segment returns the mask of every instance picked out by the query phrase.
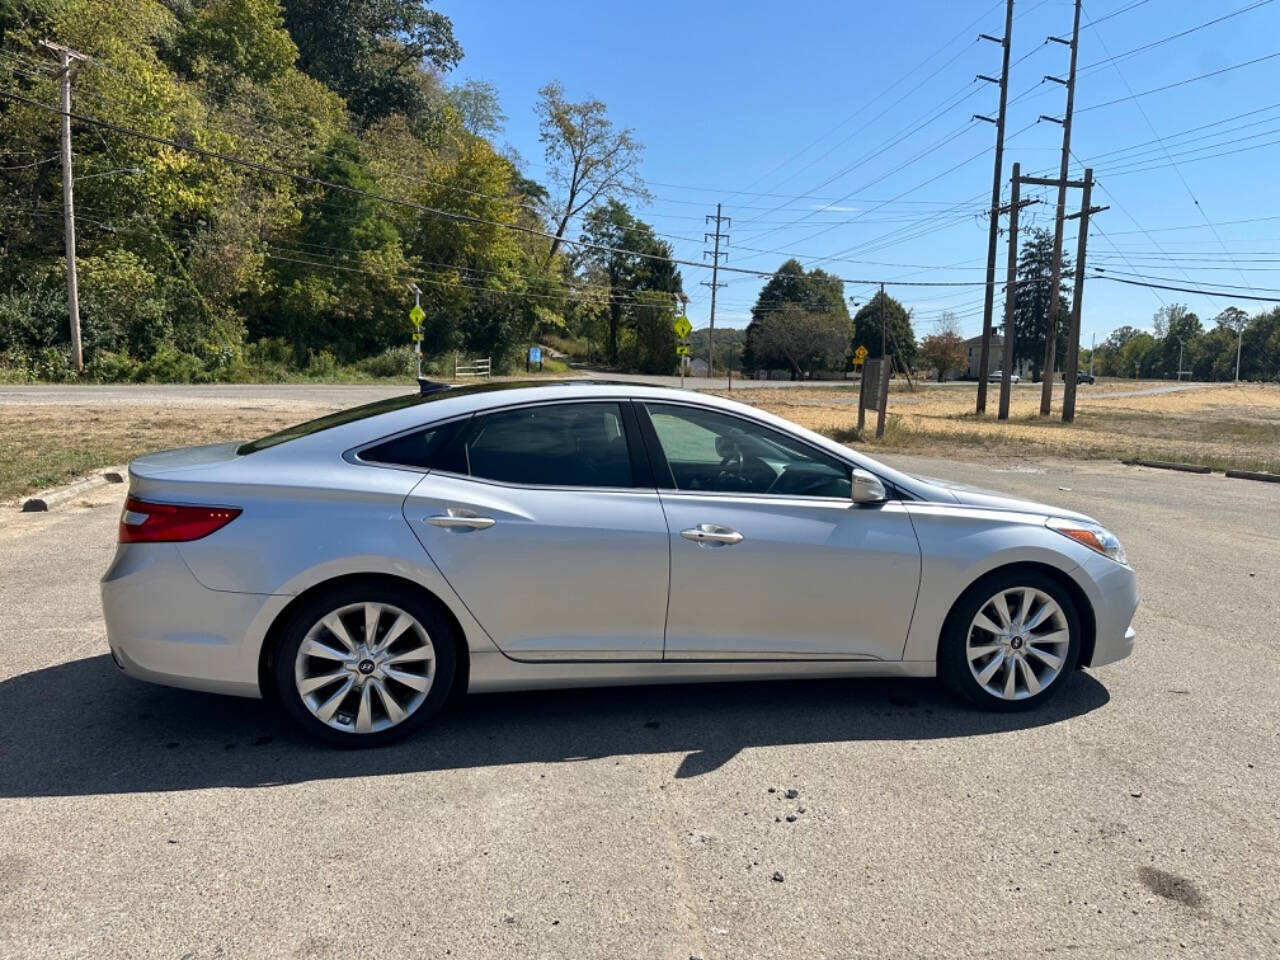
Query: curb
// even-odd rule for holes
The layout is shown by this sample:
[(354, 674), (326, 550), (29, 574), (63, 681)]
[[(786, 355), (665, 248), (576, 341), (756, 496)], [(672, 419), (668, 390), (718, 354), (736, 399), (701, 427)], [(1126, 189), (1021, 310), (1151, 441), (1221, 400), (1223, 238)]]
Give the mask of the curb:
[(1226, 470), (1225, 475), (1229, 478), (1234, 478), (1275, 483), (1280, 483), (1280, 474), (1247, 471), (1241, 470)]
[(105, 485), (124, 482), (123, 470), (112, 469), (100, 472), (62, 487), (39, 493), (35, 496), (24, 499), (21, 506), (21, 512), (46, 512), (52, 507), (64, 503), (89, 490)]
[(1173, 462), (1135, 459), (1120, 461), (1127, 465), (1139, 466), (1199, 474), (1211, 474), (1211, 468), (1202, 465)]

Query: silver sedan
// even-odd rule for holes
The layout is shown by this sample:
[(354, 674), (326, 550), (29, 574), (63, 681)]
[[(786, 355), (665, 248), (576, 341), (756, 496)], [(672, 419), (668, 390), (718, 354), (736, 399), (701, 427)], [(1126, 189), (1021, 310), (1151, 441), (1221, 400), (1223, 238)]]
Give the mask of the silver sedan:
[(271, 698), (305, 730), (332, 743), (373, 746), (417, 730), (442, 708), (451, 692), (743, 679), (868, 676), (939, 677), (962, 697), (994, 711), (1034, 707), (1055, 694), (1080, 666), (1098, 667), (1129, 655), (1137, 584), (1116, 537), (1082, 514), (902, 474), (848, 448), (751, 407), (705, 395), (628, 383), (500, 384), (425, 391), (336, 413), (252, 442), (161, 452), (133, 461), (117, 552), (101, 586), (111, 656), (124, 672), (139, 679), (224, 694)]

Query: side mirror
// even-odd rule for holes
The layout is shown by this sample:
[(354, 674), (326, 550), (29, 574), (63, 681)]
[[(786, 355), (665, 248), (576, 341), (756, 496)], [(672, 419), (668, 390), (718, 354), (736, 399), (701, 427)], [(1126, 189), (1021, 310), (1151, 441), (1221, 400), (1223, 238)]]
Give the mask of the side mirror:
[(855, 503), (881, 503), (887, 500), (887, 496), (883, 484), (877, 477), (867, 471), (860, 468), (853, 468), (851, 475), (851, 500)]

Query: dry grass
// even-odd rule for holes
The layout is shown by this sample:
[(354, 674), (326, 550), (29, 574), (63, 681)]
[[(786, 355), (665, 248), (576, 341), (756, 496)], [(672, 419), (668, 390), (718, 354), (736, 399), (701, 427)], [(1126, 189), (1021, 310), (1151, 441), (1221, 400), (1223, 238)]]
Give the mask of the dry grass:
[(24, 404), (0, 407), (0, 501), (62, 484), (95, 469), (124, 463), (145, 452), (187, 445), (253, 438), (326, 412), (327, 408), (294, 406), (290, 409), (268, 410), (247, 408), (144, 405), (79, 407), (62, 404)]
[[(1024, 385), (1014, 390), (1009, 423), (972, 414), (973, 388), (926, 386), (911, 392), (893, 386), (885, 438), (856, 437), (857, 389), (851, 387), (738, 390), (732, 396), (869, 451), (901, 451), (970, 459), (990, 457), (1143, 458), (1190, 461), (1218, 468), (1231, 467), (1280, 472), (1280, 385), (1206, 387), (1159, 395), (1122, 396), (1135, 390), (1158, 385), (1122, 381), (1081, 388), (1075, 425), (1038, 416), (1039, 386)], [(125, 462), (145, 452), (170, 447), (252, 438), (327, 412), (331, 407), (293, 402), (257, 406), (199, 404), (180, 400), (168, 403), (135, 402), (107, 405), (27, 404), (0, 406), (0, 501), (65, 483), (94, 469)], [(998, 391), (991, 390), (989, 406), (994, 411)]]
[[(1039, 386), (1025, 385), (1014, 390), (1007, 424), (993, 417), (998, 390), (989, 393), (990, 416), (973, 414), (974, 390), (968, 387), (923, 387), (914, 392), (894, 390), (890, 396), (886, 435), (881, 439), (856, 435), (857, 396), (854, 390), (788, 389), (736, 392), (735, 397), (867, 451), (888, 450), (967, 458), (995, 455), (1014, 457), (1129, 458), (1165, 459), (1201, 463), (1217, 468), (1229, 467), (1280, 472), (1280, 385), (1198, 387), (1180, 392), (1140, 396), (1123, 396), (1133, 391), (1162, 385), (1118, 382), (1080, 388), (1074, 425), (1060, 422), (1060, 393), (1055, 396), (1053, 417), (1039, 417)], [(876, 415), (869, 412), (868, 425), (874, 425)]]

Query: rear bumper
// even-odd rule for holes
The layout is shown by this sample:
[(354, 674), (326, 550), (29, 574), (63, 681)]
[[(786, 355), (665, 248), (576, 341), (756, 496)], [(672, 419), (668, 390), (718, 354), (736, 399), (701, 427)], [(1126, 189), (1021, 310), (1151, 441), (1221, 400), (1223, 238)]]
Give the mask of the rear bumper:
[(259, 697), (258, 662), (262, 639), (268, 626), (290, 598), (281, 596), (213, 591), (198, 584), (173, 543), (121, 544), (100, 585), (108, 641), (114, 660), (128, 676), (156, 683), (215, 693)]
[(1081, 569), (1087, 576), (1086, 588), (1095, 616), (1095, 642), (1093, 654), (1087, 666), (1098, 667), (1123, 659), (1133, 652), (1136, 634), (1132, 622), (1140, 601), (1136, 575), (1132, 569), (1102, 556), (1097, 556), (1085, 562)]

